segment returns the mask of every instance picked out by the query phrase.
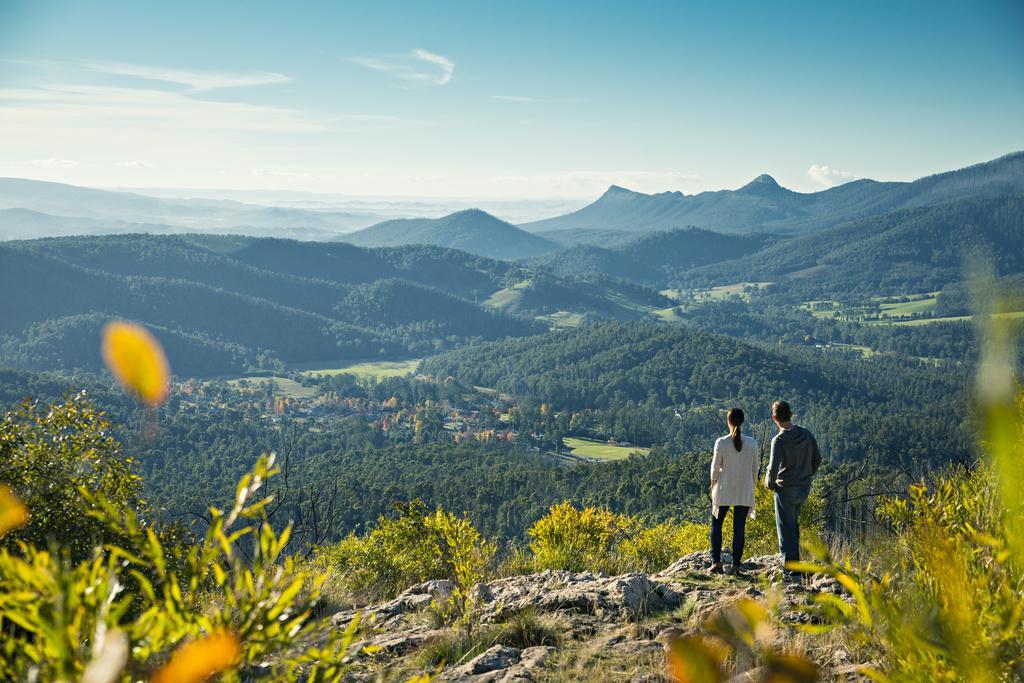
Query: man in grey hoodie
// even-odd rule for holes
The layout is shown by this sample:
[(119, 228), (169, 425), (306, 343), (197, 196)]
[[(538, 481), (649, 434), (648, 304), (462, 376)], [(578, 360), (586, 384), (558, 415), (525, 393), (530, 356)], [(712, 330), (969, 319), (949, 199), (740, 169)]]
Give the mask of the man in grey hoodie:
[(821, 454), (814, 435), (807, 429), (793, 424), (791, 408), (787, 401), (775, 401), (772, 407), (772, 418), (781, 431), (771, 441), (770, 458), (765, 480), (766, 487), (774, 493), (777, 531), (783, 562), (799, 561), (800, 557), (799, 538), (799, 514), (810, 493), (811, 481), (821, 463)]

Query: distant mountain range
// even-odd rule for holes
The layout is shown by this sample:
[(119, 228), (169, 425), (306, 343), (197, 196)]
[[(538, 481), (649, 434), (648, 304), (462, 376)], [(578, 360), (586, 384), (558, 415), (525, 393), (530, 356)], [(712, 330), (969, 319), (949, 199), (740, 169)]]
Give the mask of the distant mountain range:
[(276, 207), (224, 199), (172, 197), (165, 189), (160, 197), (131, 192), (102, 190), (16, 178), (0, 178), (0, 240), (85, 234), (141, 233), (166, 234), (195, 232), (206, 234), (239, 234), (321, 241), (340, 240), (361, 246), (433, 245), (506, 260), (532, 258), (584, 244), (613, 249), (641, 235), (690, 227), (730, 234), (765, 233), (788, 235), (815, 233), (853, 221), (962, 199), (1007, 196), (1024, 193), (1024, 151), (987, 162), (909, 182), (858, 180), (816, 193), (798, 193), (782, 187), (769, 175), (761, 175), (739, 189), (685, 195), (680, 192), (644, 194), (613, 185), (597, 201), (570, 213), (516, 226), (479, 209), (462, 210), (439, 218), (400, 218), (382, 222), (372, 203), (357, 206), (357, 211), (341, 211), (332, 206), (288, 196), (290, 203)]
[(785, 233), (804, 233), (822, 229), (852, 220), (969, 197), (988, 197), (1024, 193), (1024, 152), (1017, 152), (992, 161), (910, 182), (879, 182), (867, 179), (854, 181), (816, 193), (798, 193), (782, 187), (769, 175), (762, 175), (737, 190), (725, 190), (686, 195), (679, 192), (644, 194), (613, 185), (595, 202), (575, 212), (521, 225), (527, 231), (549, 235), (559, 231), (627, 231), (641, 233), (692, 226), (723, 232), (739, 233), (758, 231)]
[(458, 249), (490, 258), (513, 259), (526, 258), (558, 250), (561, 244), (527, 232), (478, 209), (469, 209), (436, 219), (399, 219), (384, 222), (344, 236), (342, 241), (361, 246), (377, 247), (422, 244)]
[(53, 236), (120, 232), (242, 234), (327, 240), (349, 231), (370, 225), (380, 220), (379, 215), (249, 204), (230, 200), (161, 198), (129, 192), (102, 190), (49, 182), (14, 178), (0, 178), (0, 240)]

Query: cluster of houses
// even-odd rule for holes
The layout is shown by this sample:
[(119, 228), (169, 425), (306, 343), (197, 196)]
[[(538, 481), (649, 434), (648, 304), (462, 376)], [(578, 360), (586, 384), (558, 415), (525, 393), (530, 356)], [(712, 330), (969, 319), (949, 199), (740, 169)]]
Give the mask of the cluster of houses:
[(309, 396), (296, 396), (279, 393), (268, 382), (236, 384), (230, 387), (216, 383), (204, 383), (195, 380), (176, 385), (178, 409), (206, 413), (229, 409), (238, 410), (253, 418), (272, 421), (293, 420), (319, 422), (356, 417), (378, 427), (395, 438), (411, 437), (422, 434), (431, 437), (447, 434), (457, 443), (469, 441), (498, 442), (514, 442), (517, 435), (507, 421), (507, 408), (498, 397), (484, 392), (470, 394), (466, 398), (466, 405), (456, 406), (445, 400), (435, 402), (428, 400), (421, 404), (410, 403), (393, 396), (385, 400), (359, 396), (345, 396), (333, 391)]

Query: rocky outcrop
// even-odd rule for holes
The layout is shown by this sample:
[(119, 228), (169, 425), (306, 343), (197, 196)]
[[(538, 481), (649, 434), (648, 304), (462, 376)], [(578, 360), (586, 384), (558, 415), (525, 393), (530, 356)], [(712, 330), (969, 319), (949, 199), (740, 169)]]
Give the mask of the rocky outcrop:
[(515, 681), (530, 681), (534, 679), (534, 671), (543, 664), (548, 657), (555, 652), (555, 648), (544, 646), (531, 647), (522, 650), (515, 648), (496, 645), (464, 664), (442, 674), (442, 680), (472, 681), (478, 683), (505, 683)]
[[(632, 573), (613, 577), (589, 572), (551, 571), (499, 579), (472, 587), (472, 596), (478, 628), (501, 624), (523, 611), (558, 624), (559, 649), (568, 648), (621, 662), (651, 662), (651, 669), (640, 668), (635, 680), (665, 681), (659, 666), (663, 666), (663, 652), (674, 639), (695, 633), (707, 619), (740, 599), (763, 597), (763, 591), (772, 591), (782, 622), (807, 621), (807, 611), (785, 608), (807, 603), (815, 593), (845, 594), (836, 580), (821, 575), (808, 581), (788, 581), (777, 555), (756, 557), (744, 562), (740, 577), (710, 575), (708, 552), (688, 554), (656, 574)], [(392, 600), (362, 609), (363, 637), (353, 645), (353, 659), (369, 664), (352, 680), (376, 680), (389, 663), (407, 657), (434, 639), (451, 638), (452, 630), (436, 627), (436, 618), (426, 611), (431, 605), (447, 602), (454, 588), (450, 581), (430, 581), (411, 587)], [(441, 680), (495, 683), (536, 680), (559, 650), (549, 646), (518, 648), (493, 641), (487, 649), (466, 661), (454, 663), (441, 672)], [(334, 615), (339, 628), (352, 621), (354, 610)], [(841, 658), (830, 664), (836, 668), (849, 665), (847, 659)], [(747, 672), (734, 680), (750, 680), (758, 672)]]
[(529, 609), (542, 613), (561, 612), (588, 614), (607, 620), (629, 620), (679, 605), (682, 597), (664, 584), (653, 582), (647, 575), (639, 573), (610, 577), (587, 573), (574, 573), (563, 571), (547, 571), (542, 573), (497, 580), (477, 589), (477, 593), (482, 599), (482, 620), (487, 621), (501, 620), (511, 614)]

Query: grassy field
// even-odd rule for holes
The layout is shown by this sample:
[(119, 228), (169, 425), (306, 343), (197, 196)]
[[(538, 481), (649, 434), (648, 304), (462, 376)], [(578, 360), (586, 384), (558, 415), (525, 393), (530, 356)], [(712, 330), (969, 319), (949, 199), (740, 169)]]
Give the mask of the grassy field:
[(926, 313), (933, 309), (937, 302), (937, 293), (930, 293), (919, 298), (915, 298), (909, 301), (894, 303), (881, 303), (880, 307), (883, 315), (896, 317), (921, 313)]
[[(883, 320), (873, 320), (869, 322), (888, 323), (884, 318), (896, 318), (929, 313), (937, 304), (937, 291), (923, 294), (911, 295), (908, 301), (897, 302), (885, 297), (874, 297), (869, 305), (845, 308), (838, 302), (829, 300), (809, 301), (803, 302), (800, 307), (811, 312), (816, 318), (839, 318), (844, 317), (850, 320), (862, 320), (867, 315), (879, 315)], [(873, 309), (877, 303), (878, 309)], [(815, 310), (816, 305), (821, 310)]]
[(582, 324), (585, 318), (584, 314), (565, 311), (557, 311), (554, 313), (537, 317), (537, 319), (548, 323), (554, 328), (570, 328), (577, 327)]
[[(756, 289), (767, 287), (774, 284), (773, 282), (741, 282), (700, 290), (694, 290), (694, 299), (697, 303), (708, 300), (723, 300), (733, 295), (740, 296), (747, 299), (744, 289), (748, 287)], [(676, 300), (680, 299), (682, 291), (674, 289), (660, 290), (661, 294), (671, 299)]]
[(318, 390), (314, 387), (306, 387), (291, 379), (279, 377), (249, 377), (230, 380), (226, 383), (233, 387), (238, 388), (246, 385), (253, 386), (260, 386), (271, 383), (275, 384), (277, 388), (275, 394), (302, 399), (315, 397)]
[(763, 288), (775, 284), (772, 282), (742, 282), (729, 285), (715, 287), (707, 290), (708, 298), (715, 300), (725, 299), (733, 295), (738, 295), (747, 298), (744, 293), (744, 288), (749, 287), (756, 289)]
[(531, 280), (524, 280), (513, 285), (513, 286), (499, 290), (490, 296), (482, 305), (499, 310), (506, 310), (514, 307), (519, 303), (523, 296), (523, 290), (531, 285)]
[(652, 312), (662, 320), (668, 322), (675, 322), (686, 319), (676, 312), (676, 307), (669, 307), (671, 308), (657, 309)]
[(416, 371), (422, 359), (409, 359), (398, 361), (371, 361), (355, 363), (339, 367), (323, 368), (306, 370), (303, 374), (313, 376), (326, 376), (342, 374), (350, 374), (360, 377), (372, 377), (377, 379), (389, 377), (398, 377), (407, 375)]
[[(925, 325), (942, 322), (947, 322), (968, 321), (972, 320), (972, 316), (954, 316), (950, 317), (941, 317), (904, 321), (897, 321), (890, 323), (879, 323), (882, 324), (889, 324), (907, 326), (916, 326)], [(996, 317), (1003, 319), (1018, 320), (1024, 320), (1024, 311), (996, 314)]]
[(575, 456), (609, 461), (627, 458), (632, 452), (648, 453), (650, 449), (632, 446), (610, 445), (604, 442), (590, 439), (571, 437), (566, 437), (564, 442), (570, 453)]

